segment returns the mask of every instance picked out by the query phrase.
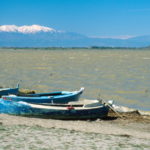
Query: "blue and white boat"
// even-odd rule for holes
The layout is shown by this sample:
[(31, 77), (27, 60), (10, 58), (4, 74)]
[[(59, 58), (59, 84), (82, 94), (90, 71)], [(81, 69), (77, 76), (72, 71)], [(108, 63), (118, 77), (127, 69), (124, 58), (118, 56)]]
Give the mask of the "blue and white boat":
[(46, 104), (35, 104), (24, 102), (19, 101), (19, 102), (8, 100), (2, 99), (1, 97), (0, 102), (0, 113), (15, 115), (27, 116), (32, 117), (50, 118), (53, 119), (78, 119), (76, 120), (83, 119), (92, 119), (103, 118), (107, 116), (109, 109), (109, 107), (105, 104), (100, 103), (98, 100), (90, 100), (87, 102), (79, 103), (77, 102), (76, 104), (71, 102), (67, 104), (56, 104), (52, 103)]
[(14, 94), (18, 94), (19, 92), (19, 85), (18, 83), (16, 88), (0, 88), (0, 97), (4, 95)]
[(14, 95), (2, 96), (2, 99), (14, 101), (18, 102), (21, 101), (31, 103), (67, 103), (71, 101), (75, 101), (79, 100), (80, 95), (83, 93), (84, 89), (84, 88), (79, 89), (81, 90), (75, 91), (63, 91), (57, 92), (45, 93), (33, 94), (29, 94), (20, 96)]

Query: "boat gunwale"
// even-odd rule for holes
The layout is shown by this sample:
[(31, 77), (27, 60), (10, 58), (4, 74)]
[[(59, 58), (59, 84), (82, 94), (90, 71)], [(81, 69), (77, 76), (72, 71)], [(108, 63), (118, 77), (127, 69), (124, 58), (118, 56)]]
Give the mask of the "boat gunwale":
[(18, 96), (14, 94), (13, 96), (13, 94), (7, 95), (3, 95), (2, 98), (14, 98), (19, 100), (20, 99), (34, 99), (32, 100), (36, 99), (40, 99), (39, 100), (44, 98), (45, 99), (50, 99), (62, 97), (64, 98), (69, 96), (67, 95), (73, 96), (77, 94), (79, 94), (83, 92), (84, 90), (83, 86), (82, 88), (81, 86), (80, 90), (76, 91), (57, 91), (61, 93), (62, 94), (57, 95), (54, 95), (50, 96), (52, 95), (46, 96), (39, 96), (41, 95), (48, 94), (46, 95), (53, 93), (51, 94), (56, 93), (58, 92), (42, 93), (39, 93), (35, 94), (35, 97), (33, 93), (33, 96), (29, 94), (30, 95)]
[[(83, 104), (82, 107), (78, 107), (70, 105), (66, 105), (66, 108), (64, 104), (64, 107), (57, 105), (59, 106), (53, 105), (55, 106), (51, 105), (50, 106), (46, 105), (42, 105), (29, 103), (24, 103), (24, 102), (22, 103), (32, 107), (33, 108), (49, 109), (60, 110), (85, 110), (96, 109), (100, 108), (107, 107), (106, 105), (102, 104), (101, 104), (97, 106), (91, 106), (85, 107), (87, 106)], [(70, 109), (68, 108), (71, 107)]]

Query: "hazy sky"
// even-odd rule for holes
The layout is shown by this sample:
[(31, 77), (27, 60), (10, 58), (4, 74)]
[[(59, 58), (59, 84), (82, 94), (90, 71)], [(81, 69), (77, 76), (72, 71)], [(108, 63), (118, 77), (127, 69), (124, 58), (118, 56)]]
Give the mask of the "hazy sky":
[(37, 24), (51, 27), (57, 30), (67, 31), (81, 33), (90, 36), (96, 36), (100, 37), (111, 36), (115, 37), (120, 36), (128, 36), (145, 35), (150, 34), (150, 0), (0, 0), (0, 25), (12, 25), (10, 24), (19, 25), (28, 25)]

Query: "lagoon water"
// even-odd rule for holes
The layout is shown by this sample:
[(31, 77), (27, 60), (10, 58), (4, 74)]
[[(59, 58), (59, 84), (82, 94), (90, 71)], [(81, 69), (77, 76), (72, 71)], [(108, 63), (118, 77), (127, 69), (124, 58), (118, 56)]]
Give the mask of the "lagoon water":
[(52, 50), (36, 49), (4, 49), (0, 48), (0, 86), (9, 87), (14, 87), (20, 79), (22, 80), (21, 84), (21, 88), (33, 89), (37, 92), (43, 92), (61, 90), (76, 90), (81, 87), (85, 87), (85, 91), (82, 96), (82, 98), (95, 99), (100, 97), (106, 100), (113, 99), (115, 103), (121, 105), (142, 110), (150, 111), (150, 50), (108, 50), (80, 49), (56, 49)]

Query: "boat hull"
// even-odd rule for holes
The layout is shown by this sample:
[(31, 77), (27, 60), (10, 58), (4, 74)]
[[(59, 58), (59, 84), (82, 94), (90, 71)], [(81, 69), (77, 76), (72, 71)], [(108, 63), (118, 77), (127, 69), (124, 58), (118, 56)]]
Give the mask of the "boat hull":
[(18, 102), (18, 101), (22, 101), (30, 103), (67, 103), (71, 101), (77, 101), (82, 93), (83, 93), (84, 88), (82, 88), (78, 91), (68, 92), (69, 91), (56, 92), (50, 93), (36, 94), (32, 94), (25, 96), (16, 96), (12, 95), (8, 96), (3, 96), (2, 98), (6, 100), (10, 100)]
[(57, 119), (93, 119), (106, 117), (108, 113), (109, 109), (107, 106), (103, 105), (101, 105), (93, 107), (68, 107), (68, 105), (61, 107), (63, 106), (57, 107), (59, 106), (45, 106), (37, 104), (32, 104), (23, 102), (19, 102), (11, 101), (0, 99), (0, 113), (2, 113), (14, 115), (18, 115), (25, 116), (46, 118)]
[(7, 88), (5, 89), (0, 89), (0, 97), (4, 95), (14, 94), (18, 94), (19, 90), (19, 88), (13, 88), (15, 89)]

